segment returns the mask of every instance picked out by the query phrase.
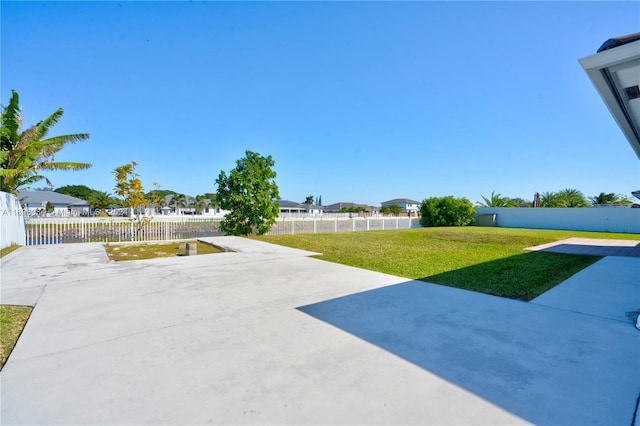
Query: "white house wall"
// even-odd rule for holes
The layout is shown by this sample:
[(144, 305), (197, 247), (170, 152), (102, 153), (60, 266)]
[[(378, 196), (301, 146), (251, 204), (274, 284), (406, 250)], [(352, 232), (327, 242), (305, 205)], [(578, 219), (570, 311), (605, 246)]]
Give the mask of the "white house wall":
[(1, 211), (0, 230), (0, 248), (4, 248), (13, 244), (26, 245), (26, 232), (23, 212), (18, 200), (14, 195), (4, 192), (0, 192), (0, 207)]
[(640, 233), (640, 208), (603, 207), (595, 208), (499, 208), (485, 207), (476, 209), (477, 214), (497, 214), (497, 226), (502, 227), (550, 229), (595, 231), (605, 232)]

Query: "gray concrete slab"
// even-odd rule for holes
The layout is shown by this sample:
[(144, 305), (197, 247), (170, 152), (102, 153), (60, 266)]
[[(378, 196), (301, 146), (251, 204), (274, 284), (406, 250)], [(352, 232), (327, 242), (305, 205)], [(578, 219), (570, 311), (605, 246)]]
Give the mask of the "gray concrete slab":
[(0, 303), (16, 305), (34, 306), (43, 292), (46, 285), (52, 282), (68, 279), (75, 274), (86, 281), (89, 277), (88, 272), (94, 265), (102, 265), (106, 267), (109, 261), (101, 243), (88, 243), (86, 244), (64, 244), (58, 245), (22, 247), (6, 256), (0, 259)]
[(601, 239), (573, 237), (553, 242), (532, 247), (525, 249), (531, 251), (546, 251), (562, 253), (602, 256), (640, 257), (640, 241), (634, 240)]
[(589, 267), (579, 272), (561, 284), (532, 300), (531, 303), (602, 317), (635, 324), (640, 308), (640, 258), (611, 256), (603, 258)]
[(214, 242), (237, 250), (231, 253), (130, 262), (107, 262), (99, 245), (81, 248), (70, 245), (46, 248), (26, 247), (2, 264), (2, 294), (15, 292), (41, 285), (46, 286), (11, 357), (0, 374), (2, 424), (409, 424), (630, 424), (640, 386), (639, 333), (627, 322), (552, 307), (509, 300), (362, 270), (306, 257), (310, 253), (245, 239), (215, 237)]

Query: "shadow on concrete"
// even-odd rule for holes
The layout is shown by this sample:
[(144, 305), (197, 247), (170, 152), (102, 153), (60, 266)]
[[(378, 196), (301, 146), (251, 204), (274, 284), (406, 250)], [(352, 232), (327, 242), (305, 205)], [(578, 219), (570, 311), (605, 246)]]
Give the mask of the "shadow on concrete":
[(518, 301), (415, 281), (411, 281), (300, 307), (300, 311), (338, 328), (420, 367), (534, 424), (630, 424), (639, 381), (632, 377), (638, 366), (636, 354), (638, 339), (627, 325)]
[(582, 255), (607, 256), (634, 257), (640, 257), (640, 245), (633, 246), (627, 245), (600, 245), (580, 244), (562, 243), (559, 244), (536, 250), (536, 252), (549, 252)]

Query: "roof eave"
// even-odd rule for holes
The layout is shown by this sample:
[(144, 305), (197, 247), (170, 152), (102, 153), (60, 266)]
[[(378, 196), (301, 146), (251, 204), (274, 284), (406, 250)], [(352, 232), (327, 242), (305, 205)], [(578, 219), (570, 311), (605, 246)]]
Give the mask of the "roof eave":
[(636, 154), (640, 159), (640, 130), (634, 121), (631, 113), (622, 98), (621, 88), (617, 88), (611, 76), (611, 68), (622, 64), (640, 61), (640, 40), (638, 40), (580, 59), (580, 63), (603, 100)]

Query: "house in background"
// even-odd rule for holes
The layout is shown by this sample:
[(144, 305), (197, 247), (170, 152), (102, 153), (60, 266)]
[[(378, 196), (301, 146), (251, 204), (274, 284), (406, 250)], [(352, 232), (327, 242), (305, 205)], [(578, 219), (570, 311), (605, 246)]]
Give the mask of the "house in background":
[(301, 204), (304, 208), (306, 213), (313, 216), (317, 216), (322, 215), (324, 211), (324, 207), (313, 204)]
[(280, 213), (285, 213), (292, 214), (290, 213), (299, 214), (304, 213), (304, 209), (302, 205), (293, 201), (287, 200), (275, 200), (275, 202), (279, 207)]
[(391, 207), (393, 204), (401, 208), (403, 213), (411, 215), (417, 215), (419, 211), (420, 207), (420, 202), (418, 201), (405, 198), (397, 198), (399, 199), (394, 199), (382, 202), (381, 205), (384, 207)]
[[(53, 216), (88, 216), (90, 213), (90, 205), (87, 201), (66, 195), (51, 191), (20, 191), (18, 195), (19, 200), (25, 210), (25, 214), (29, 216), (36, 215), (42, 215), (49, 214)], [(47, 204), (51, 207), (53, 211), (47, 212)]]
[(379, 208), (365, 204), (360, 204), (349, 202), (340, 202), (325, 206), (324, 205), (325, 212), (330, 213), (352, 212), (356, 212), (359, 210), (365, 215), (375, 215), (379, 213)]
[(315, 216), (323, 214), (324, 207), (311, 204), (303, 204), (288, 200), (275, 200), (275, 203), (279, 206), (280, 214), (299, 214), (297, 215), (306, 214)]

